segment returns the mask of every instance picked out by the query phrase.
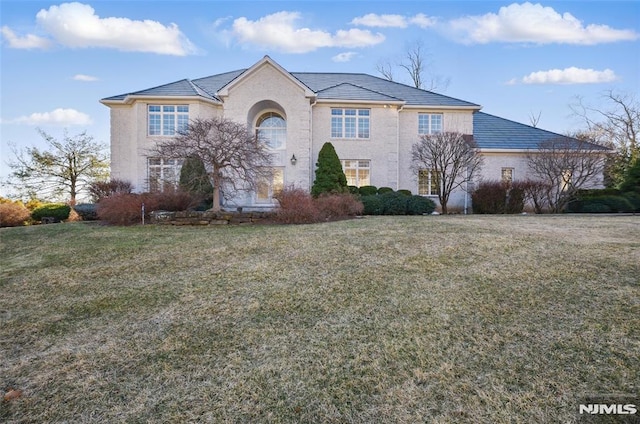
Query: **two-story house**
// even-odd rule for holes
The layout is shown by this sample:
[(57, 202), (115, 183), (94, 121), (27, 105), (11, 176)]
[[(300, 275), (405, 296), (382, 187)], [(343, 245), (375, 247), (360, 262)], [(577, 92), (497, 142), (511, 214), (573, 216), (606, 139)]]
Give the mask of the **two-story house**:
[[(272, 179), (260, 185), (256, 192), (238, 193), (222, 207), (268, 208), (275, 206), (274, 191), (291, 185), (309, 190), (314, 179), (318, 153), (324, 142), (332, 142), (342, 163), (349, 186), (371, 185), (411, 190), (414, 194), (436, 197), (435, 179), (429, 170), (415, 171), (411, 170), (411, 148), (421, 135), (439, 132), (459, 132), (473, 137), (486, 160), (480, 177), (491, 180), (527, 178), (526, 152), (543, 141), (560, 135), (480, 112), (479, 105), (365, 74), (290, 72), (267, 56), (249, 68), (192, 80), (187, 79), (148, 89), (102, 99), (102, 103), (111, 108), (111, 178), (131, 181), (138, 192), (157, 190), (177, 180), (181, 164), (179, 160), (156, 157), (149, 153), (160, 138), (173, 136), (192, 119), (217, 116), (245, 123), (267, 140), (274, 157)], [(468, 203), (468, 194), (460, 189), (450, 198), (450, 208), (461, 208)]]

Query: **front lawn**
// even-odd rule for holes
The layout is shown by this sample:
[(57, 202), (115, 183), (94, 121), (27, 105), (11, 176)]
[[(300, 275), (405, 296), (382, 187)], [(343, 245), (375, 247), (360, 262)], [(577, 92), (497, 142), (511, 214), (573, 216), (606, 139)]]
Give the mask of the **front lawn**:
[(115, 227), (78, 223), (0, 229), (0, 396), (12, 389), (23, 391), (21, 397), (0, 402), (0, 421), (16, 423), (47, 422), (173, 422), (490, 423), (577, 422), (579, 405), (589, 394), (640, 394), (640, 217), (636, 216), (481, 216), (373, 217), (331, 223), (297, 226), (256, 226), (192, 227), (151, 226)]

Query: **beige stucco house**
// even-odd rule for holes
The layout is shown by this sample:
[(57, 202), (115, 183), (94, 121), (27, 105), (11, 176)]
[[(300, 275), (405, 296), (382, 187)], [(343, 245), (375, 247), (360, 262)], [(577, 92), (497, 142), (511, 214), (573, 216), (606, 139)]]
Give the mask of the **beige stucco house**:
[[(138, 192), (161, 189), (164, 184), (175, 182), (179, 174), (180, 161), (154, 157), (149, 153), (155, 142), (165, 137), (172, 137), (192, 119), (218, 116), (245, 123), (267, 139), (273, 154), (273, 177), (254, 192), (241, 192), (224, 201), (223, 208), (269, 208), (275, 206), (274, 191), (289, 185), (309, 189), (313, 183), (318, 152), (324, 143), (329, 141), (334, 145), (350, 185), (358, 186), (369, 185), (411, 190), (415, 194), (430, 196), (437, 202), (429, 171), (416, 172), (411, 170), (411, 147), (422, 134), (451, 131), (471, 135), (486, 158), (480, 177), (492, 180), (526, 178), (525, 153), (540, 142), (560, 135), (480, 112), (479, 105), (364, 74), (320, 73), (291, 73), (266, 56), (250, 68), (193, 80), (187, 79), (157, 87), (107, 98), (100, 101), (111, 109), (111, 177), (131, 181)], [(462, 189), (450, 197), (450, 209), (468, 206), (468, 194)]]

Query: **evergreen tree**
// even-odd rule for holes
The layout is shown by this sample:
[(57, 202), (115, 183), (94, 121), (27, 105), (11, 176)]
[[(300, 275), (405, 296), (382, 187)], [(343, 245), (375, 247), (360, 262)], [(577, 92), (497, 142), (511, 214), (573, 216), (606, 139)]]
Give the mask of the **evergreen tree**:
[(342, 165), (332, 144), (328, 142), (324, 144), (319, 153), (316, 172), (316, 177), (311, 190), (311, 194), (316, 197), (323, 193), (342, 193), (348, 191), (346, 178), (342, 168)]
[(621, 190), (627, 192), (632, 192), (634, 191), (640, 193), (640, 157), (634, 161), (634, 163), (628, 168), (623, 182), (620, 187)]
[(180, 188), (186, 192), (205, 200), (210, 200), (213, 192), (213, 187), (211, 183), (210, 178), (205, 168), (203, 161), (197, 156), (192, 156), (185, 159), (181, 168), (179, 183)]

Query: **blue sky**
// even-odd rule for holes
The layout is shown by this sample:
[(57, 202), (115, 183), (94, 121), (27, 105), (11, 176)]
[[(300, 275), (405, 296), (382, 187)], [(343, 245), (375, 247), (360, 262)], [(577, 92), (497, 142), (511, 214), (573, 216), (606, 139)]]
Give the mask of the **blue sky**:
[[(98, 102), (102, 98), (156, 86), (186, 78), (196, 78), (249, 67), (267, 54), (289, 71), (353, 72), (377, 75), (376, 66), (382, 61), (393, 64), (399, 61), (407, 46), (421, 40), (434, 76), (450, 82), (438, 90), (444, 94), (482, 105), (485, 112), (528, 124), (531, 116), (540, 114), (539, 127), (561, 133), (582, 128), (579, 120), (571, 116), (570, 104), (579, 96), (589, 105), (603, 106), (602, 95), (609, 90), (637, 95), (640, 91), (640, 1), (549, 1), (541, 2), (479, 1), (193, 1), (87, 1), (74, 3), (0, 0), (1, 80), (0, 139), (0, 179), (9, 173), (6, 161), (12, 157), (10, 147), (43, 146), (37, 127), (60, 139), (66, 129), (72, 136), (85, 130), (99, 142), (109, 143), (109, 109)], [(394, 80), (409, 83), (408, 77), (398, 68), (394, 68)]]

